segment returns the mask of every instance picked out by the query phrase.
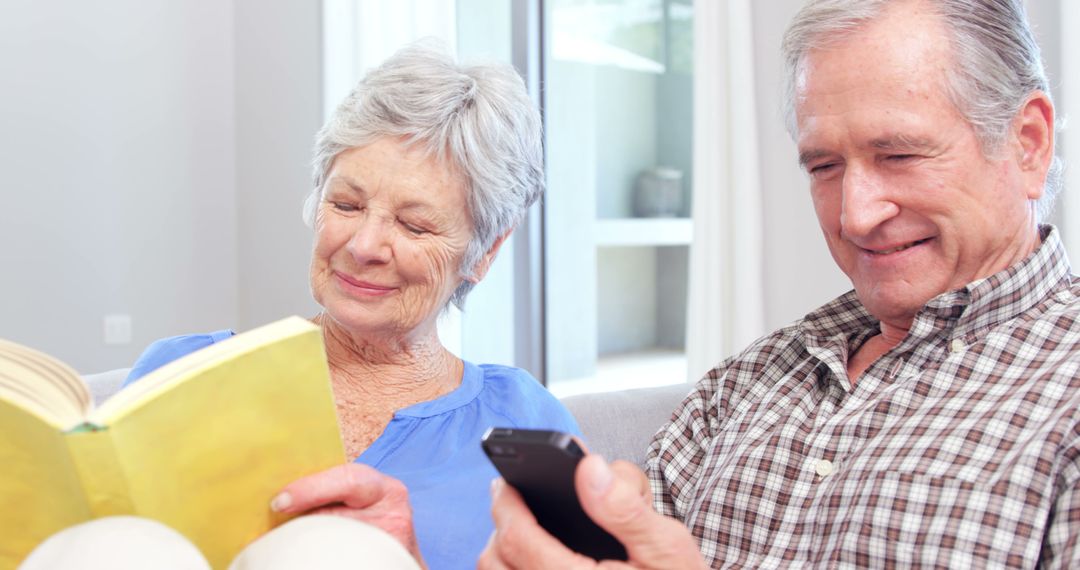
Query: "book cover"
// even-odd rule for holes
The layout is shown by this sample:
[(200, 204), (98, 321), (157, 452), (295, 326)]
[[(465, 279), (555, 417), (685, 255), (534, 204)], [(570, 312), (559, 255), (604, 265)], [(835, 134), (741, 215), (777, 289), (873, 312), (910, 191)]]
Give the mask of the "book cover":
[(51, 357), (11, 343), (0, 344), (0, 461), (6, 467), (0, 474), (0, 568), (14, 567), (41, 541), (68, 526), (101, 516), (131, 514), (162, 521), (191, 540), (215, 568), (225, 568), (243, 546), (285, 520), (269, 509), (269, 501), (290, 481), (345, 462), (320, 328), (300, 317), (291, 317), (219, 342), (161, 367), (115, 395), (97, 409), (90, 409), (88, 390), (76, 373)]

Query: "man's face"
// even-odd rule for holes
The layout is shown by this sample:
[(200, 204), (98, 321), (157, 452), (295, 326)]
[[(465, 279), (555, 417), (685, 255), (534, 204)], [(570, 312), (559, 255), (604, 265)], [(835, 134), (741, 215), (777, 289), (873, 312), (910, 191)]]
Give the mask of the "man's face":
[(800, 159), (809, 174), (816, 213), (834, 260), (852, 281), (860, 300), (882, 323), (906, 329), (917, 311), (931, 298), (1001, 270), (1027, 256), (1039, 243), (1030, 201), (1041, 195), (1041, 186), (1030, 184), (1019, 164), (1025, 149), (1012, 136), (994, 157), (985, 158), (974, 131), (946, 96), (944, 71), (951, 58), (946, 32), (934, 15), (918, 12), (918, 3), (905, 3), (889, 8), (886, 15), (830, 48), (811, 51), (806, 59), (797, 92), (798, 147)]

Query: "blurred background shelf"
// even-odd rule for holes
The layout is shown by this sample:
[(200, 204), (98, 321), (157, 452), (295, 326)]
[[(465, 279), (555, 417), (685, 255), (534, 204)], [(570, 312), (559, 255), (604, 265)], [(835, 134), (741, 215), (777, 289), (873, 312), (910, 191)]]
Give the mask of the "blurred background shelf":
[[(685, 355), (682, 350), (658, 348), (651, 348), (633, 352), (605, 355), (597, 359), (595, 375), (581, 378), (569, 378), (553, 384), (550, 389), (553, 394), (560, 398), (577, 394), (641, 388), (681, 383), (686, 383), (687, 373)], [(692, 387), (688, 383), (687, 392)]]
[(688, 218), (615, 218), (597, 220), (595, 230), (595, 242), (597, 246), (659, 246), (688, 245), (692, 238), (692, 220)]

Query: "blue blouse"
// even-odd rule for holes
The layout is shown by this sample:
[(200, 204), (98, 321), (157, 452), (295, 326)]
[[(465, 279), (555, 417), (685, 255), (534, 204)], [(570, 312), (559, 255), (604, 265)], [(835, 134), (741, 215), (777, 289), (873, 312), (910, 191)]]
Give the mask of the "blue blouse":
[[(498, 474), (481, 450), (480, 439), (485, 430), (493, 426), (559, 430), (581, 435), (576, 422), (566, 408), (526, 371), (513, 367), (465, 362), (461, 385), (453, 391), (434, 400), (419, 403), (397, 411), (383, 432), (356, 461), (373, 467), (402, 481), (408, 487), (418, 545), (425, 560), (432, 570), (473, 568), (493, 529), (490, 513), (489, 484)], [(148, 347), (133, 366), (124, 386), (168, 362), (233, 335), (232, 331), (224, 330), (208, 334), (186, 335), (158, 340)]]

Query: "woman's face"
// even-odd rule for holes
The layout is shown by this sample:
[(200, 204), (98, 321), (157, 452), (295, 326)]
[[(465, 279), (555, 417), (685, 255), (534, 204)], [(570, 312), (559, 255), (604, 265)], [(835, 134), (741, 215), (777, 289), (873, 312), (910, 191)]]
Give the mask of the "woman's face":
[(415, 338), (433, 332), (438, 314), (462, 280), (458, 272), (466, 247), (472, 237), (472, 221), (467, 207), (465, 182), (461, 175), (424, 154), (421, 148), (408, 148), (395, 138), (383, 138), (366, 146), (349, 149), (336, 157), (327, 178), (315, 222), (316, 236), (311, 266), (311, 287), (315, 300), (326, 309), (330, 316), (354, 333)]

